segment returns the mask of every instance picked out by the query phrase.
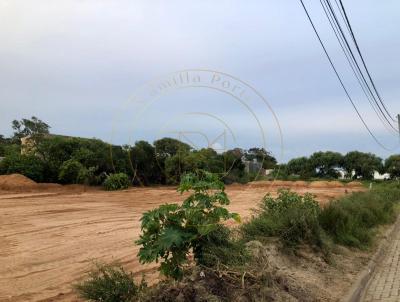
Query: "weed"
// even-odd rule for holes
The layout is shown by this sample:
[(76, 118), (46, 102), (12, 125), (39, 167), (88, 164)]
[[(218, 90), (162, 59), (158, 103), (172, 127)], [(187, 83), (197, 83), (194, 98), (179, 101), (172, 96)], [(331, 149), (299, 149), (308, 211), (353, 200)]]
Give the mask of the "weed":
[(89, 273), (87, 279), (81, 283), (76, 285), (75, 288), (81, 298), (92, 301), (105, 302), (129, 302), (134, 301), (140, 291), (146, 286), (142, 280), (142, 284), (138, 285), (135, 284), (132, 273), (128, 273), (120, 266), (111, 264), (107, 265), (103, 264), (96, 264), (96, 268)]
[(273, 198), (269, 194), (265, 196), (256, 215), (250, 221), (243, 225), (242, 230), (244, 237), (249, 240), (256, 239), (261, 239), (267, 237), (279, 237), (285, 247), (295, 247), (302, 242), (317, 247), (323, 247), (322, 230), (319, 224), (318, 216), (320, 211), (320, 207), (311, 194), (306, 194), (302, 196), (294, 192), (287, 190), (280, 190), (277, 198)]
[(400, 200), (400, 189), (393, 185), (383, 185), (371, 191), (355, 193), (330, 203), (322, 209), (319, 219), (320, 223), (323, 228), (333, 239), (337, 243), (360, 248), (364, 248), (370, 245), (372, 241), (375, 227), (381, 225), (390, 223), (394, 221), (396, 216), (395, 207), (396, 202)]

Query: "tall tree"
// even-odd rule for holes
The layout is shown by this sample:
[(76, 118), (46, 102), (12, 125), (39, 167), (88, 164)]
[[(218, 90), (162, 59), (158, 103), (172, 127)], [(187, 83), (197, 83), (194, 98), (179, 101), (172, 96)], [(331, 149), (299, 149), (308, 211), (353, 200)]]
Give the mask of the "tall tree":
[(306, 179), (311, 177), (315, 175), (315, 170), (312, 166), (308, 158), (306, 157), (298, 157), (300, 158), (295, 158), (289, 161), (286, 166), (287, 173), (290, 175), (292, 174), (300, 176), (302, 178)]
[(383, 164), (382, 159), (371, 153), (365, 153), (357, 151), (351, 151), (345, 155), (343, 161), (343, 165), (349, 175), (350, 175), (354, 172), (353, 178), (357, 178), (372, 179), (375, 171), (382, 172), (383, 170)]
[(338, 175), (336, 168), (342, 167), (343, 163), (343, 155), (337, 152), (328, 151), (326, 152), (316, 152), (311, 155), (309, 159), (309, 163), (314, 170), (317, 176), (322, 177), (337, 177)]
[(30, 138), (31, 144), (36, 145), (38, 142), (44, 135), (49, 133), (50, 126), (46, 123), (34, 116), (32, 116), (31, 119), (27, 119), (23, 118), (21, 121), (15, 120), (12, 121), (12, 128), (14, 131), (13, 135), (13, 139), (16, 143), (20, 143), (21, 138), (28, 137)]
[(130, 149), (130, 157), (134, 172), (135, 181), (139, 182), (142, 185), (147, 185), (153, 183), (161, 183), (162, 179), (161, 171), (156, 159), (155, 148), (149, 143), (145, 141), (137, 141), (134, 146)]
[(275, 167), (277, 163), (277, 161), (275, 157), (268, 151), (263, 148), (260, 148), (254, 147), (252, 148), (251, 148), (245, 152), (245, 158), (250, 161), (253, 161), (254, 159), (259, 162), (262, 163), (263, 168), (266, 169), (270, 169)]
[(180, 141), (176, 139), (166, 137), (158, 140), (154, 141), (155, 152), (156, 152), (157, 157), (162, 158), (170, 157), (175, 155), (179, 152), (180, 153), (186, 153), (190, 151), (191, 147), (187, 144)]
[(398, 155), (393, 155), (386, 159), (385, 162), (385, 171), (388, 173), (390, 173), (391, 178), (395, 178), (400, 177), (400, 154), (396, 154)]

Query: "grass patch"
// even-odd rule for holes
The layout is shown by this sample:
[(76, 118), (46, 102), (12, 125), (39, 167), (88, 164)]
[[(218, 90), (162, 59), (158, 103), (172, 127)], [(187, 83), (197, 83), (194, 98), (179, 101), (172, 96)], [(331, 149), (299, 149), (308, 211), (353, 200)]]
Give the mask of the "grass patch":
[(395, 184), (383, 184), (370, 191), (354, 193), (337, 200), (330, 203), (321, 210), (319, 217), (320, 224), (329, 236), (337, 243), (362, 249), (368, 247), (372, 242), (375, 232), (377, 226), (394, 222), (396, 218), (395, 204), (400, 200), (400, 187)]
[(135, 301), (139, 293), (146, 285), (143, 280), (138, 286), (133, 279), (133, 274), (125, 271), (122, 266), (114, 264), (96, 264), (95, 268), (88, 273), (87, 279), (75, 286), (75, 288), (81, 298), (90, 301), (113, 302), (128, 302)]
[(277, 198), (274, 198), (267, 194), (262, 201), (256, 214), (251, 220), (243, 225), (241, 229), (244, 237), (246, 241), (255, 240), (262, 240), (268, 237), (278, 237), (286, 248), (294, 248), (300, 244), (308, 244), (315, 247), (324, 248), (323, 231), (319, 224), (319, 219), (320, 207), (311, 194), (306, 194), (302, 196), (294, 192), (287, 190), (280, 190)]
[(197, 251), (198, 258), (196, 259), (198, 264), (208, 267), (214, 267), (222, 264), (226, 266), (238, 266), (243, 265), (250, 260), (250, 256), (246, 249), (244, 241), (235, 237), (232, 230), (225, 226), (219, 225), (217, 229), (201, 239), (201, 251)]

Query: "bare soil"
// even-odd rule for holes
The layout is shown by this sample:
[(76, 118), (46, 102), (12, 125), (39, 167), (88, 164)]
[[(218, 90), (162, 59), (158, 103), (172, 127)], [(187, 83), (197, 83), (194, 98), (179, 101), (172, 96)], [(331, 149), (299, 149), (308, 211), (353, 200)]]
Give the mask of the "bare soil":
[[(140, 265), (136, 256), (138, 248), (134, 243), (140, 233), (140, 218), (143, 212), (164, 203), (179, 202), (183, 197), (179, 195), (174, 187), (133, 188), (117, 192), (106, 192), (99, 189), (80, 186), (39, 185), (35, 188), (35, 183), (27, 183), (28, 188), (24, 189), (23, 185), (5, 188), (5, 184), (0, 190), (0, 301), (78, 301), (71, 286), (91, 268), (93, 260), (110, 262), (116, 260), (123, 264), (140, 278), (142, 273), (146, 273), (146, 277), (153, 282), (158, 279), (158, 273), (154, 265)], [(249, 217), (263, 196), (269, 192), (275, 193), (279, 188), (289, 187), (300, 193), (309, 192), (315, 194), (321, 203), (350, 192), (364, 190), (358, 185), (345, 186), (336, 184), (312, 185), (299, 182), (284, 182), (278, 183), (256, 182), (246, 185), (232, 185), (227, 187), (227, 192), (231, 200), (230, 210), (240, 213), (244, 217)]]

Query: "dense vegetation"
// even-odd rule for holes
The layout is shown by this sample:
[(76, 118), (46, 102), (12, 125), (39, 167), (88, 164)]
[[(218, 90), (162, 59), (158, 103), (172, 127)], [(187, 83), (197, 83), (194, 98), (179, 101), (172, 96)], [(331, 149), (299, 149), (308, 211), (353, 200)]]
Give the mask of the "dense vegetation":
[[(178, 184), (182, 174), (202, 169), (218, 174), (226, 183), (239, 182), (246, 182), (252, 178), (245, 171), (245, 166), (241, 158), (251, 161), (256, 160), (262, 163), (265, 168), (270, 168), (276, 166), (276, 159), (265, 150), (261, 148), (252, 148), (248, 150), (237, 149), (229, 150), (223, 153), (218, 153), (214, 150), (209, 148), (194, 150), (187, 144), (172, 138), (164, 138), (157, 140), (152, 144), (145, 141), (138, 141), (132, 146), (112, 146), (98, 139), (91, 139), (53, 135), (49, 133), (50, 126), (35, 117), (18, 121), (13, 121), (12, 126), (15, 132), (11, 138), (0, 137), (0, 156), (6, 157), (0, 164), (0, 174), (21, 173), (38, 182), (57, 182), (65, 184), (76, 183), (83, 183), (93, 185), (101, 185), (109, 174), (122, 173), (127, 175), (131, 184), (138, 185), (165, 184)], [(20, 140), (29, 137), (23, 145)]]
[[(229, 204), (229, 200), (225, 193), (223, 184), (214, 176), (202, 171), (200, 175), (188, 175), (184, 177), (178, 190), (182, 192), (188, 191), (192, 193), (181, 205), (173, 204), (165, 205), (144, 214), (142, 220), (142, 235), (137, 243), (141, 246), (139, 257), (143, 263), (161, 260), (160, 271), (166, 276), (176, 280), (189, 279), (176, 289), (177, 283), (167, 281), (158, 286), (149, 288), (143, 287), (134, 296), (122, 301), (185, 301), (202, 294), (199, 301), (229, 301), (236, 297), (237, 293), (244, 293), (252, 301), (270, 301), (257, 296), (263, 288), (273, 286), (273, 270), (266, 275), (260, 269), (262, 258), (251, 259), (258, 256), (249, 253), (248, 246), (266, 244), (278, 241), (285, 252), (294, 252), (307, 246), (329, 263), (332, 244), (339, 244), (359, 248), (367, 248), (371, 245), (378, 226), (393, 222), (398, 213), (397, 205), (400, 200), (400, 185), (396, 183), (383, 184), (367, 192), (351, 194), (332, 202), (321, 208), (312, 195), (308, 194), (302, 195), (286, 190), (281, 190), (276, 198), (266, 195), (251, 219), (236, 229), (228, 229), (221, 223), (226, 219), (238, 217), (230, 213), (222, 206)], [(120, 287), (115, 279), (119, 279), (120, 275), (114, 278), (90, 278), (79, 286), (81, 296), (96, 301), (114, 301), (106, 296), (108, 291), (120, 292), (126, 289), (124, 281)], [(250, 285), (244, 291), (244, 277), (248, 272)], [(192, 266), (184, 265), (189, 263), (189, 255), (193, 252), (195, 261)], [(210, 292), (199, 285), (208, 282)], [(101, 270), (96, 270), (92, 273), (96, 276), (104, 274)], [(94, 292), (102, 295), (89, 294)], [(206, 271), (207, 278), (203, 278)]]
[(292, 159), (287, 164), (279, 166), (281, 167), (275, 171), (279, 171), (278, 178), (289, 178), (310, 179), (314, 178), (335, 179), (339, 177), (341, 173), (348, 179), (362, 179), (369, 180), (373, 179), (375, 171), (382, 173), (390, 173), (392, 178), (400, 177), (400, 155), (394, 155), (388, 158), (384, 161), (377, 156), (371, 153), (365, 153), (357, 151), (351, 151), (344, 155), (337, 152), (328, 151), (324, 152), (316, 152), (308, 157), (301, 157)]
[(322, 209), (320, 216), (320, 223), (325, 232), (336, 242), (344, 245), (362, 248), (368, 247), (372, 242), (376, 227), (380, 225), (394, 222), (397, 215), (395, 206), (396, 202), (400, 201), (400, 186), (397, 182), (392, 184), (382, 185), (371, 191), (354, 193), (332, 202)]
[(320, 248), (323, 247), (323, 237), (319, 222), (319, 217), (321, 210), (318, 204), (310, 193), (301, 196), (296, 193), (286, 190), (281, 190), (277, 198), (273, 198), (269, 194), (264, 197), (260, 205), (259, 210), (253, 218), (242, 226), (242, 230), (244, 237), (248, 240), (262, 240), (269, 237), (275, 237), (280, 238), (285, 247), (295, 247), (299, 244), (304, 243)]
[[(255, 162), (264, 169), (274, 169), (273, 173), (266, 178), (289, 179), (311, 179), (316, 178), (333, 179), (338, 177), (340, 171), (349, 179), (373, 179), (374, 171), (391, 173), (392, 178), (400, 177), (400, 155), (392, 155), (385, 161), (373, 154), (353, 151), (343, 155), (336, 152), (317, 152), (308, 157), (303, 157), (292, 159), (286, 164), (278, 165), (276, 160), (269, 152), (262, 148), (252, 148), (245, 150), (238, 148), (219, 153), (210, 148), (194, 150), (187, 144), (172, 138), (162, 138), (151, 143), (144, 141), (137, 141), (133, 146), (112, 146), (98, 139), (92, 139), (51, 135), (49, 131), (50, 126), (36, 117), (12, 122), (13, 134), (9, 139), (0, 134), (0, 157), (5, 157), (0, 163), (0, 174), (20, 173), (38, 182), (57, 182), (65, 184), (75, 183), (93, 185), (101, 185), (110, 174), (122, 173), (126, 174), (131, 185), (172, 184), (179, 184), (181, 175), (201, 169), (219, 175), (226, 185), (235, 182), (243, 183), (256, 179), (258, 172), (246, 170), (244, 161)], [(23, 145), (20, 140), (29, 137)]]

